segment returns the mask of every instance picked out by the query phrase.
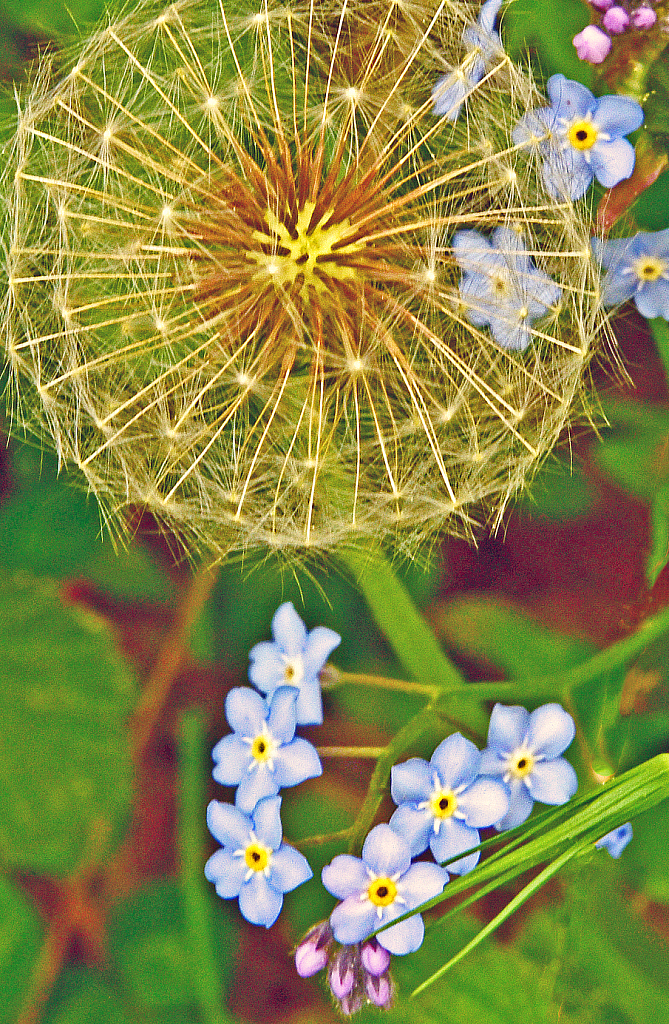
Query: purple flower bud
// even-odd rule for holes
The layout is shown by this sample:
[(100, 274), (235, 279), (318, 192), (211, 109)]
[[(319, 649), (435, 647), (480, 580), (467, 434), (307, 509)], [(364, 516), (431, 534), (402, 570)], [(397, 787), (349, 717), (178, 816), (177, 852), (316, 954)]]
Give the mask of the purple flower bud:
[(632, 12), (632, 22), (635, 28), (640, 29), (647, 29), (653, 26), (657, 20), (657, 14), (649, 7), (644, 5)]
[(612, 45), (611, 39), (600, 29), (593, 25), (588, 25), (584, 30), (573, 38), (573, 44), (576, 48), (579, 59), (594, 64), (599, 64), (603, 62), (610, 52)]
[(613, 0), (589, 0), (590, 4), (596, 9), (604, 12), (609, 10), (613, 5)]
[(329, 984), (334, 997), (340, 1000), (347, 996), (352, 992), (355, 982), (355, 975), (352, 968), (342, 969), (341, 963), (337, 961), (331, 970), (328, 979)]
[(339, 1001), (339, 1008), (345, 1016), (351, 1016), (358, 1012), (362, 1008), (364, 1001), (362, 994), (357, 990)]
[(362, 964), (365, 970), (370, 974), (374, 976), (379, 976), (383, 974), (387, 971), (390, 961), (390, 953), (385, 949), (374, 938), (362, 945), (361, 956)]
[(615, 34), (621, 34), (627, 29), (630, 19), (626, 11), (622, 7), (616, 6), (610, 8), (604, 15), (602, 24), (606, 30)]
[(389, 974), (384, 974), (380, 976), (367, 975), (365, 982), (365, 988), (368, 999), (375, 1005), (382, 1008), (389, 1008), (393, 995), (393, 985)]
[(295, 954), (295, 962), (298, 975), (304, 978), (313, 976), (326, 966), (329, 956), (329, 951), (333, 936), (329, 923), (325, 921), (311, 929), (297, 948)]

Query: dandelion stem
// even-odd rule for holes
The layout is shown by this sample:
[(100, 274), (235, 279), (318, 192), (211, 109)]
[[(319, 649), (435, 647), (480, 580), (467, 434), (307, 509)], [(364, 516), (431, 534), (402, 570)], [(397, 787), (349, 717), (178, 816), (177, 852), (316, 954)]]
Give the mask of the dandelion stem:
[(175, 679), (183, 663), (191, 631), (212, 590), (218, 575), (218, 568), (210, 563), (205, 563), (195, 573), (184, 591), (176, 610), (172, 624), (164, 638), (156, 659), (151, 669), (134, 713), (132, 726), (134, 754), (138, 759), (146, 747), (168, 698)]

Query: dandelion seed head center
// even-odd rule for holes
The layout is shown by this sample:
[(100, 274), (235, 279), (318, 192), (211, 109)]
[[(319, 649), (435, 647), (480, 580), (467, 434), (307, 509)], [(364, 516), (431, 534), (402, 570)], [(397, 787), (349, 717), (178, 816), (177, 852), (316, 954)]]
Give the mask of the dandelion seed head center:
[(531, 773), (535, 764), (535, 759), (529, 751), (523, 749), (514, 752), (509, 759), (508, 767), (510, 775), (517, 779), (523, 779)]
[(591, 121), (582, 119), (576, 121), (571, 124), (567, 132), (567, 137), (571, 145), (578, 150), (584, 151), (590, 149), (596, 142), (599, 134), (596, 128)]
[(110, 141), (112, 137), (112, 130), (111, 128), (107, 128), (103, 131), (102, 136), (103, 140), (106, 142)]
[(344, 92), (344, 97), (353, 104), (357, 104), (359, 100), (361, 95), (360, 90), (352, 86)]
[(452, 816), (458, 807), (458, 802), (454, 793), (450, 790), (444, 790), (440, 789), (432, 795), (430, 806), (433, 816), (437, 818), (444, 819)]
[(256, 872), (261, 872), (266, 870), (269, 866), (272, 852), (271, 849), (257, 842), (252, 842), (246, 848), (244, 852), (244, 857), (247, 868), (251, 871)]
[(214, 95), (211, 95), (206, 98), (205, 105), (208, 109), (217, 109), (219, 106), (219, 101), (218, 97)]
[(663, 260), (657, 257), (644, 256), (635, 262), (633, 268), (636, 275), (641, 282), (653, 282), (668, 274), (669, 270), (669, 260)]
[[(307, 200), (299, 212), (292, 231), (272, 210), (267, 210), (265, 216), (267, 230), (255, 230), (252, 235), (262, 246), (261, 251), (250, 251), (247, 256), (257, 264), (259, 275), (270, 275), (275, 285), (281, 287), (291, 286), (301, 279), (303, 291), (310, 286), (321, 288), (325, 277), (341, 281), (355, 278), (355, 268), (346, 262), (347, 257), (363, 248), (362, 243), (346, 242), (352, 233), (349, 218), (339, 222), (330, 223), (334, 211), (326, 210), (314, 224), (315, 203)], [(266, 253), (265, 248), (281, 250)]]
[(385, 907), (391, 905), (395, 900), (397, 896), (397, 887), (394, 881), (390, 877), (382, 876), (373, 880), (368, 887), (367, 894), (370, 901), (377, 907)]

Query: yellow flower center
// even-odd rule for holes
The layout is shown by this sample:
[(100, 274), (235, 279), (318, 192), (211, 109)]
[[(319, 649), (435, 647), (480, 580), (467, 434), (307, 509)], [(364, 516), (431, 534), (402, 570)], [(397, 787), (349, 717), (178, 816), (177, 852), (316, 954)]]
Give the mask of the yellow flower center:
[(634, 270), (637, 276), (640, 280), (653, 282), (663, 276), (667, 268), (667, 263), (655, 257), (650, 257), (646, 256), (639, 259), (634, 265)]
[(536, 760), (526, 751), (522, 751), (515, 755), (510, 764), (509, 770), (514, 777), (521, 779), (527, 776), (532, 770)]
[(598, 136), (597, 130), (590, 121), (581, 120), (573, 123), (569, 129), (567, 136), (571, 145), (578, 150), (589, 150), (595, 143)]
[(258, 872), (262, 871), (268, 866), (271, 852), (271, 850), (257, 843), (251, 843), (246, 848), (244, 856), (246, 865), (250, 870)]
[(434, 816), (443, 819), (452, 816), (458, 806), (455, 794), (451, 791), (440, 791), (433, 796), (431, 802), (431, 809)]
[(397, 894), (397, 887), (391, 878), (385, 877), (379, 877), (372, 882), (368, 888), (368, 897), (372, 903), (379, 907), (383, 907), (388, 906), (395, 901)]
[(264, 734), (259, 734), (253, 741), (251, 748), (251, 755), (259, 762), (264, 762), (270, 759), (271, 755), (271, 745), (268, 737)]

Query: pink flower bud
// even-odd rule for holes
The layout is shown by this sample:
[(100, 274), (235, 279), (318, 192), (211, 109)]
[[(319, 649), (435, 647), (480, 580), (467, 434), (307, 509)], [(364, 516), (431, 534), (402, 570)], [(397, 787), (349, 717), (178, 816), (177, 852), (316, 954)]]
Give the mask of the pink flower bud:
[(331, 990), (336, 999), (340, 1000), (350, 995), (354, 987), (355, 981), (355, 972), (351, 966), (344, 966), (341, 961), (337, 961), (332, 967), (328, 976), (328, 982)]
[(301, 944), (297, 949), (295, 953), (295, 963), (297, 972), (299, 976), (305, 978), (313, 976), (326, 966), (328, 959), (328, 950), (326, 946), (318, 948), (315, 942), (308, 941)]
[(612, 45), (611, 39), (600, 29), (593, 25), (588, 25), (583, 31), (574, 37), (573, 43), (576, 48), (579, 59), (594, 64), (601, 64), (610, 52)]
[(616, 6), (609, 9), (605, 14), (602, 22), (604, 27), (610, 32), (614, 34), (621, 34), (627, 29), (630, 19), (626, 11), (622, 7)]
[(657, 14), (649, 7), (644, 5), (632, 12), (632, 22), (635, 28), (640, 29), (647, 29), (653, 26), (657, 20)]
[(370, 975), (366, 978), (365, 988), (368, 999), (375, 1005), (382, 1008), (388, 1008), (392, 1000), (393, 992), (393, 986), (389, 975), (385, 974), (378, 977)]
[(390, 953), (379, 944), (375, 938), (362, 945), (361, 958), (362, 964), (365, 970), (370, 974), (374, 976), (382, 975), (388, 968), (390, 961)]
[(596, 9), (600, 11), (606, 11), (610, 9), (613, 5), (614, 0), (590, 0), (590, 4)]

